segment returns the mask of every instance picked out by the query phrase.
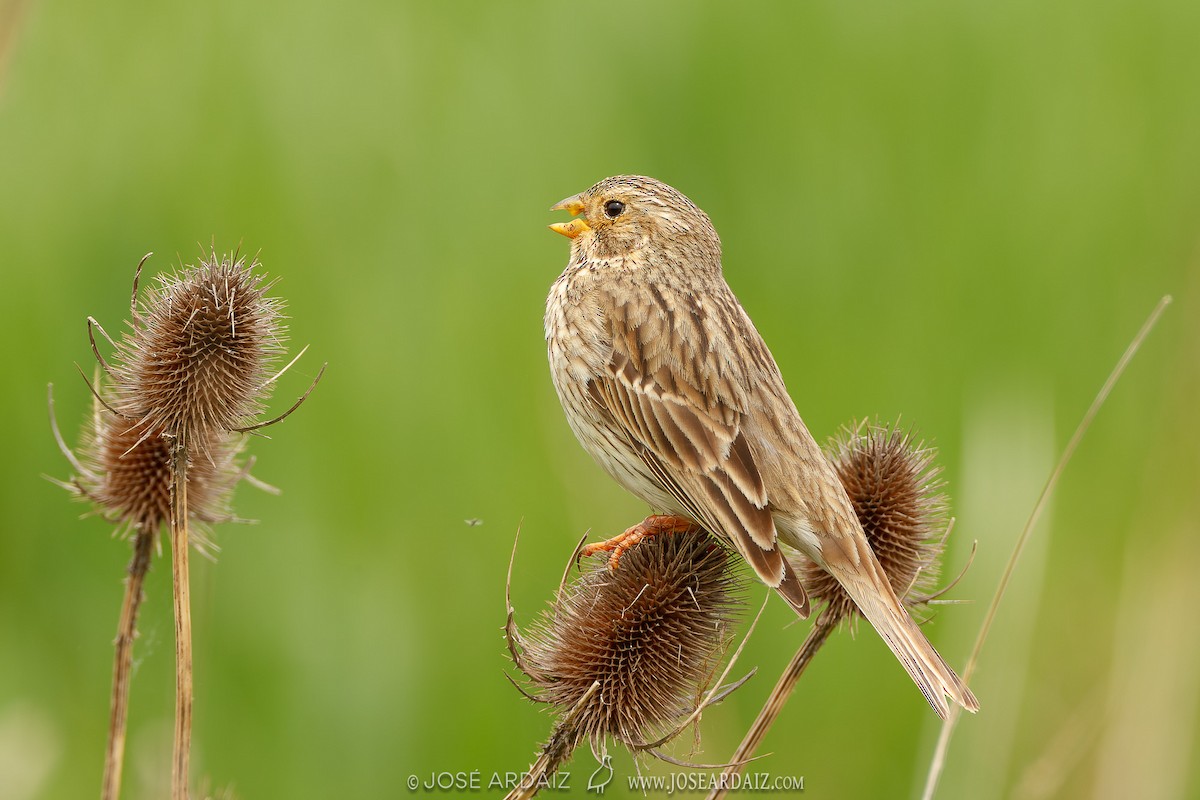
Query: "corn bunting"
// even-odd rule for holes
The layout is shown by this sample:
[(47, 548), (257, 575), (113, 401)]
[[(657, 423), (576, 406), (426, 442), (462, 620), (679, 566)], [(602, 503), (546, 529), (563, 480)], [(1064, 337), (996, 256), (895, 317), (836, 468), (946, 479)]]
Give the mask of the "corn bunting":
[(722, 275), (720, 240), (708, 216), (678, 190), (644, 176), (616, 176), (553, 206), (577, 218), (549, 226), (572, 240), (569, 264), (551, 288), (544, 323), (552, 378), (569, 423), (582, 445), (616, 481), (664, 515), (652, 516), (620, 537), (592, 549), (615, 549), (614, 558), (642, 536), (695, 524), (729, 539), (765, 584), (774, 588), (802, 616), (808, 616), (809, 598), (778, 543), (800, 550), (844, 587), (940, 716), (947, 714), (946, 696), (973, 712), (979, 708), (976, 698), (939, 655), (901, 605), (869, 545), (840, 480), (802, 421), (773, 357)]

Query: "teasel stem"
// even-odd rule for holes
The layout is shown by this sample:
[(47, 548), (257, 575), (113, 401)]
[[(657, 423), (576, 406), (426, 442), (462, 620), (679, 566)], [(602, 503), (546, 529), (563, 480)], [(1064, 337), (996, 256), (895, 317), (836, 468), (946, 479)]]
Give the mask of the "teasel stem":
[(556, 761), (547, 750), (543, 750), (528, 770), (519, 780), (516, 786), (505, 796), (505, 800), (528, 800), (536, 796), (539, 791), (542, 782), (555, 774), (561, 761)]
[(132, 655), (138, 614), (143, 597), (144, 580), (149, 568), (156, 530), (140, 528), (135, 535), (133, 547), (134, 552), (127, 570), (126, 584), (115, 647), (109, 730), (102, 789), (102, 800), (115, 800), (119, 797), (127, 729), (129, 691), (132, 668)]
[(733, 777), (742, 773), (767, 734), (781, 713), (802, 674), (830, 635), (841, 621), (841, 615), (827, 610), (817, 619), (799, 650), (795, 654), (781, 675), (763, 707), (725, 768), (717, 785), (708, 795), (708, 800), (719, 800), (729, 793)]
[(172, 767), (172, 800), (187, 800), (192, 726), (193, 688), (193, 668), (189, 576), (189, 535), (187, 505), (187, 480), (188, 446), (186, 433), (181, 432), (173, 441), (170, 519), (170, 532), (172, 556), (176, 652), (176, 693), (175, 722)]
[(557, 761), (545, 750), (539, 753), (538, 757), (528, 770), (519, 780), (516, 786), (505, 796), (505, 800), (528, 800), (538, 794), (542, 782), (555, 774), (561, 761)]
[(573, 708), (556, 724), (549, 741), (542, 749), (535, 761), (505, 798), (505, 800), (528, 800), (536, 795), (547, 780), (556, 774), (558, 770), (572, 755), (576, 744), (581, 738), (578, 721), (587, 708), (588, 704), (601, 687), (600, 681), (596, 680), (580, 698)]

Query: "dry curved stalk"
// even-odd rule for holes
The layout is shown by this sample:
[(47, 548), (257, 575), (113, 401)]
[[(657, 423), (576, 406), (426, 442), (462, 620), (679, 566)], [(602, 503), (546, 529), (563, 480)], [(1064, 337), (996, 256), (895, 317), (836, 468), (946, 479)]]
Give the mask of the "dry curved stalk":
[[(1098, 413), (1127, 367), (1172, 300), (1171, 295), (1165, 295), (1159, 301), (1119, 359), (1084, 415), (1047, 480), (1014, 547), (988, 609), (962, 675), (963, 684), (967, 684), (972, 676), (999, 606), (1025, 545), (1046, 507), (1061, 476)], [(942, 724), (922, 795), (923, 800), (932, 800), (944, 767), (950, 740), (960, 715), (958, 707), (952, 707)]]

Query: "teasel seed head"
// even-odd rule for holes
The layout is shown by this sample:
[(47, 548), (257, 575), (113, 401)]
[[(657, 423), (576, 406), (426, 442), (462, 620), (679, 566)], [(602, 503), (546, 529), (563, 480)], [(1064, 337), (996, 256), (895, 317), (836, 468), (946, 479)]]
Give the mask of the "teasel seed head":
[[(114, 414), (96, 402), (90, 426), (84, 429), (77, 455), (64, 448), (64, 452), (75, 468), (76, 474), (61, 484), (78, 497), (91, 503), (96, 513), (117, 526), (118, 535), (143, 532), (154, 533), (166, 526), (170, 518), (171, 468), (171, 440), (155, 430), (148, 435), (134, 422)], [(235, 486), (247, 473), (238, 460), (244, 438), (226, 435), (202, 444), (205, 457), (191, 460), (188, 472), (188, 517), (201, 524), (214, 524), (231, 519), (230, 497)], [(194, 544), (203, 551), (211, 547), (211, 543), (199, 531)]]
[(606, 557), (579, 577), (538, 620), (524, 641), (518, 664), (530, 678), (536, 697), (557, 707), (570, 722), (557, 728), (551, 742), (561, 760), (586, 738), (598, 755), (603, 749), (606, 736), (635, 749), (694, 711), (728, 644), (740, 604), (740, 583), (732, 571), (729, 551), (706, 532), (697, 528), (686, 532), (654, 535), (624, 553), (616, 569), (610, 570)]
[(259, 265), (235, 254), (219, 255), (214, 250), (196, 266), (187, 266), (175, 273), (159, 276), (159, 285), (148, 292), (143, 304), (118, 347), (117, 362), (111, 369), (115, 388), (113, 408), (136, 421), (141, 436), (157, 430), (169, 438), (186, 437), (201, 446), (216, 439), (216, 434), (237, 430), (261, 414), (273, 367), (283, 349), (282, 301), (265, 295), (271, 286), (255, 268)]
[[(942, 491), (944, 484), (939, 480), (940, 468), (933, 464), (937, 451), (892, 426), (862, 422), (847, 428), (829, 443), (826, 452), (848, 495), (874, 553), (902, 602), (912, 607), (931, 599), (926, 591), (937, 580), (937, 562), (943, 548), (946, 519), (946, 499)], [(799, 575), (813, 601), (824, 600), (829, 608), (825, 611), (840, 620), (858, 614), (856, 605), (833, 577), (806, 558)]]

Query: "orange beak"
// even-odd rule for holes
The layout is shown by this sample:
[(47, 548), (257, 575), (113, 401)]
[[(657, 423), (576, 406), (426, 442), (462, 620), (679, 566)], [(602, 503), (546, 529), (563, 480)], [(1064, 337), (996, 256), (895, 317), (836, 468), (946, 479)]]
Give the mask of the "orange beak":
[[(550, 229), (573, 240), (591, 228), (583, 219), (575, 219), (568, 222), (562, 222), (549, 225)], [(563, 200), (551, 207), (551, 211), (566, 210), (576, 216), (584, 211), (585, 205), (579, 195), (574, 195)]]

